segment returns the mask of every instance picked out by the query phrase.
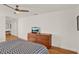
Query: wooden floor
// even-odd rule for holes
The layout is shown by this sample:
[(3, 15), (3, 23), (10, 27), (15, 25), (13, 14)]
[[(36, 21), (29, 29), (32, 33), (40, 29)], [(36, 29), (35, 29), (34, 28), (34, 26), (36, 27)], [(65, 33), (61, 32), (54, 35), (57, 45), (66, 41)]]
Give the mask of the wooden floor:
[(49, 49), (48, 48), (49, 54), (76, 54), (78, 53), (70, 50), (69, 50), (57, 47), (53, 47)]
[(6, 34), (6, 40), (8, 41), (12, 40), (16, 40), (18, 37), (15, 36), (10, 34)]
[[(72, 51), (61, 48), (57, 47), (50, 47), (52, 48), (48, 49), (49, 54), (77, 54), (77, 52)], [(6, 35), (6, 40), (8, 41), (17, 39), (17, 37), (13, 35)]]

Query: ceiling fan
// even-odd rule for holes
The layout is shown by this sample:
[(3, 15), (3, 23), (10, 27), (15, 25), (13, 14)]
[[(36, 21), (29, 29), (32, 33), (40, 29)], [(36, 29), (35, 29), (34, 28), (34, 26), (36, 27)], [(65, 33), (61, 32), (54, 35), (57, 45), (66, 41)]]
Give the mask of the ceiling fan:
[(18, 8), (21, 6), (18, 5), (17, 4), (15, 8), (14, 8), (6, 4), (3, 4), (3, 5), (12, 9), (18, 12), (29, 12), (29, 10), (24, 10)]

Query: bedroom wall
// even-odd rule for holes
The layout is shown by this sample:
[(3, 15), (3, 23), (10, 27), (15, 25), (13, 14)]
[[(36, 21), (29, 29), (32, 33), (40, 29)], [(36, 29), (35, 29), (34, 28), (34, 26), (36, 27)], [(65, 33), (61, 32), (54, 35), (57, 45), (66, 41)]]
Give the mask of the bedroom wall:
[(18, 26), (19, 24), (18, 30), (19, 28), (18, 33), (19, 37), (24, 38), (22, 39), (27, 39), (27, 33), (31, 32), (31, 27), (33, 26), (37, 26), (41, 28), (41, 33), (51, 33), (53, 38), (52, 39), (52, 45), (60, 47), (67, 49), (74, 50), (74, 51), (78, 51), (79, 49), (79, 42), (78, 44), (79, 40), (79, 31), (77, 31), (77, 23), (76, 19), (77, 15), (79, 15), (78, 13), (79, 11), (75, 9), (72, 10), (72, 9), (68, 10), (67, 10), (55, 12), (46, 13), (46, 14), (37, 15), (29, 17), (20, 17), (19, 20)]
[(0, 42), (5, 41), (5, 16), (6, 14), (5, 13), (7, 12), (4, 12), (5, 8), (4, 10), (0, 4)]
[(0, 16), (0, 42), (5, 41), (5, 18), (2, 16)]
[(12, 19), (12, 20), (11, 24), (12, 22), (12, 27), (11, 31), (12, 35), (18, 36), (18, 19)]

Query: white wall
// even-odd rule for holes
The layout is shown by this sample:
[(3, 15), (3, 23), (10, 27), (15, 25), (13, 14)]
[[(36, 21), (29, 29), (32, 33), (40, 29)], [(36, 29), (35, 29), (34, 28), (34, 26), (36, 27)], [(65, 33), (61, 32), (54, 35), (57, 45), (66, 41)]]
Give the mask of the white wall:
[(63, 11), (53, 12), (50, 13), (39, 15), (28, 17), (23, 17), (19, 18), (19, 25), (18, 30), (19, 28), (18, 33), (19, 37), (23, 38), (24, 39), (28, 38), (27, 37), (27, 33), (31, 32), (31, 27), (33, 26), (37, 26), (41, 28), (41, 32), (47, 33), (51, 33), (53, 37), (52, 40), (52, 45), (61, 47), (72, 50), (78, 51), (79, 49), (79, 42), (78, 44), (79, 40), (79, 31), (77, 31), (77, 24), (76, 20), (77, 12), (79, 11), (73, 10), (67, 10)]
[(2, 16), (0, 16), (0, 42), (5, 41), (5, 18)]
[(12, 25), (11, 31), (12, 35), (18, 36), (18, 19), (12, 19), (11, 23)]

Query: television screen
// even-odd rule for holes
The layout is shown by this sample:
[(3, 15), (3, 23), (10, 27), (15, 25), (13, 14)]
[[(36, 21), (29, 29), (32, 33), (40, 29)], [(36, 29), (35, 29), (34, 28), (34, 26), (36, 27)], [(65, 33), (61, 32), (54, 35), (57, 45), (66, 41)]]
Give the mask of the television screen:
[(40, 29), (39, 27), (32, 27), (32, 32), (35, 33), (39, 33)]

